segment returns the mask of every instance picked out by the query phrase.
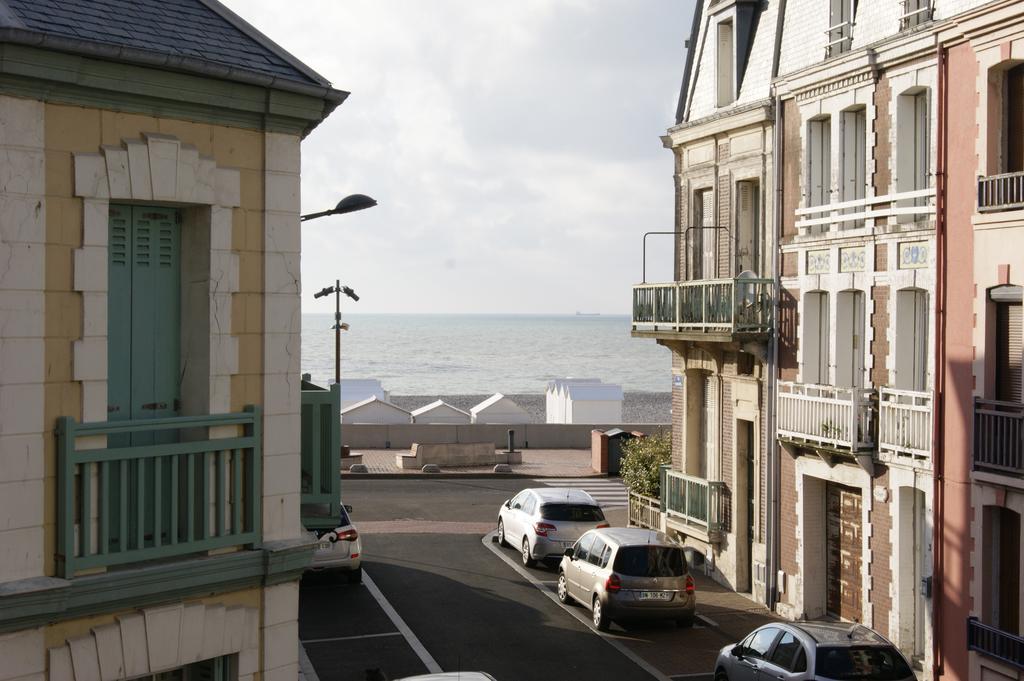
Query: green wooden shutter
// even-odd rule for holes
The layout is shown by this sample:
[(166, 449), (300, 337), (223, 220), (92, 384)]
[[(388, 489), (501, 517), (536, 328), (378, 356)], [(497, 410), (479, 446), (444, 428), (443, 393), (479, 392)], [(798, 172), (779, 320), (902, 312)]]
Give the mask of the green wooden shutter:
[(130, 363), (125, 361), (131, 350), (131, 295), (132, 291), (130, 253), (131, 245), (131, 207), (111, 204), (109, 208), (108, 269), (108, 420), (122, 420), (131, 418), (131, 378)]

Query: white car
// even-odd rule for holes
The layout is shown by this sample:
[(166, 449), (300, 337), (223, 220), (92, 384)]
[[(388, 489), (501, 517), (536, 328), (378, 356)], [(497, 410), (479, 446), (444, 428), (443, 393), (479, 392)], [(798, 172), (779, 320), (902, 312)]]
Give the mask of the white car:
[(350, 518), (351, 506), (346, 505), (342, 507), (338, 526), (333, 529), (321, 529), (307, 530), (312, 539), (317, 542), (310, 569), (315, 571), (324, 570), (335, 570), (345, 572), (350, 583), (359, 584), (362, 578), (361, 561), (361, 540), (358, 532)]
[(599, 505), (586, 491), (580, 489), (547, 487), (526, 489), (504, 503), (499, 510), (497, 532), (497, 540), (501, 546), (514, 546), (520, 550), (522, 562), (526, 567), (533, 567), (538, 560), (553, 563), (559, 562), (566, 548), (572, 547), (583, 534), (592, 529), (610, 527)]

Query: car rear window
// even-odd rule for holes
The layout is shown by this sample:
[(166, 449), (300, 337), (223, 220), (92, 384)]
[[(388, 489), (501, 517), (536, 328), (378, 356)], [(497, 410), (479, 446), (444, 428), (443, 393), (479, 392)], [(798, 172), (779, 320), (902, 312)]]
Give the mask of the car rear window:
[(601, 510), (598, 506), (579, 504), (549, 504), (541, 505), (541, 517), (546, 520), (576, 522), (592, 522), (601, 521), (605, 519)]
[(684, 576), (687, 572), (687, 567), (685, 557), (682, 550), (677, 547), (649, 545), (645, 546), (629, 546), (620, 548), (617, 553), (613, 569), (618, 573), (629, 576), (672, 577)]
[(914, 676), (912, 672), (902, 656), (891, 646), (845, 646), (843, 647), (819, 647), (817, 651), (815, 674), (838, 680), (863, 680), (894, 681)]

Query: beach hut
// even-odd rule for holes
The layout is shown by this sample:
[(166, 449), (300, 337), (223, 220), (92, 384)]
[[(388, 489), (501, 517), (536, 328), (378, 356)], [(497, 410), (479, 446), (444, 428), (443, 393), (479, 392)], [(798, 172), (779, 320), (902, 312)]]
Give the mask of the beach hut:
[(364, 401), (371, 397), (375, 397), (379, 400), (386, 402), (390, 399), (390, 393), (383, 388), (380, 379), (364, 379), (344, 378), (340, 380), (341, 390), (341, 405), (342, 409)]
[(414, 423), (459, 425), (471, 423), (471, 417), (469, 413), (446, 403), (440, 399), (429, 404), (412, 411), (411, 416)]
[(509, 398), (500, 393), (497, 393), (470, 409), (471, 423), (488, 424), (522, 424), (531, 422), (527, 411), (521, 407)]
[(570, 383), (565, 386), (565, 424), (611, 424), (620, 423), (622, 419), (623, 390), (620, 385), (600, 383)]
[(601, 383), (601, 379), (595, 378), (575, 378), (569, 377), (554, 379), (548, 382), (546, 393), (546, 423), (567, 423), (565, 406), (567, 394), (567, 386), (571, 383), (592, 384)]
[(410, 412), (386, 401), (378, 399), (375, 395), (357, 403), (341, 409), (341, 422), (347, 424), (374, 424), (381, 425), (411, 423), (411, 417)]

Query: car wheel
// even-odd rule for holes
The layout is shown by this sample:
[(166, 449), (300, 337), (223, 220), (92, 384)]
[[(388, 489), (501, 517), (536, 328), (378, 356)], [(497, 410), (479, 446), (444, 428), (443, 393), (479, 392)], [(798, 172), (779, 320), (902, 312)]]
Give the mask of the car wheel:
[(592, 619), (594, 627), (600, 631), (607, 631), (609, 627), (610, 622), (604, 610), (599, 597), (595, 596), (592, 609)]
[(568, 594), (567, 585), (567, 580), (564, 572), (560, 572), (557, 583), (557, 595), (560, 602), (567, 605), (574, 603), (574, 599)]
[(523, 565), (527, 567), (533, 567), (536, 565), (536, 561), (531, 557), (529, 542), (528, 538), (524, 537), (521, 552), (521, 557)]
[(677, 626), (681, 628), (689, 628), (693, 627), (694, 623), (694, 616), (684, 616), (683, 617), (677, 618), (676, 621)]
[(724, 670), (718, 670), (714, 676), (715, 681), (729, 681), (729, 678), (727, 674)]
[(503, 520), (499, 518), (497, 529), (497, 538), (499, 545), (503, 547), (507, 547), (508, 545), (506, 538)]
[(362, 568), (360, 567), (348, 572), (347, 575), (348, 582), (351, 584), (358, 584), (362, 582)]

